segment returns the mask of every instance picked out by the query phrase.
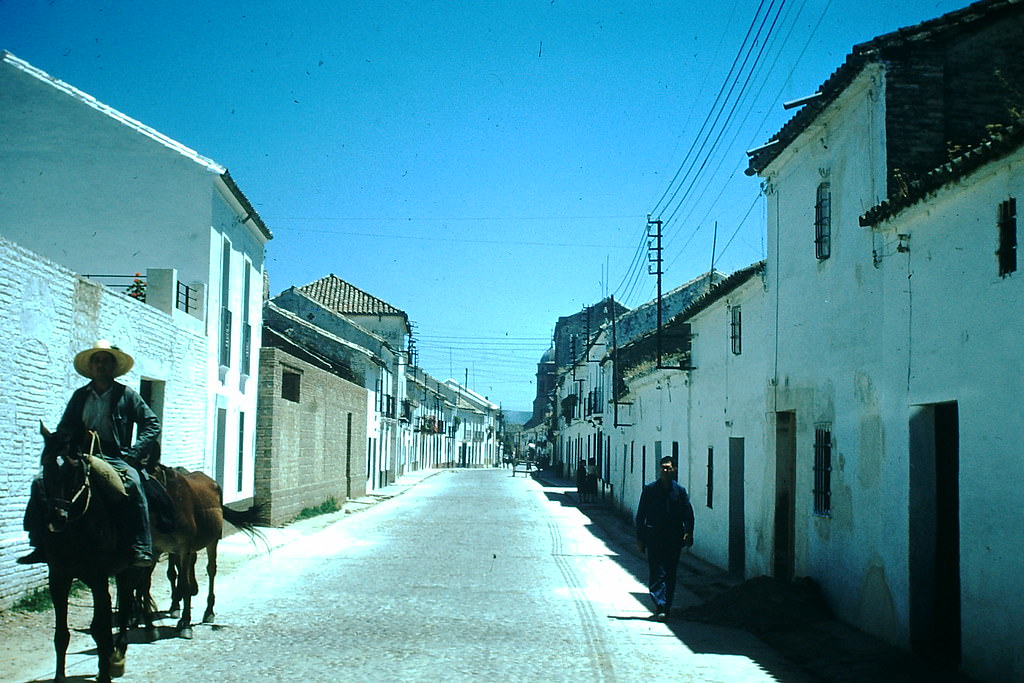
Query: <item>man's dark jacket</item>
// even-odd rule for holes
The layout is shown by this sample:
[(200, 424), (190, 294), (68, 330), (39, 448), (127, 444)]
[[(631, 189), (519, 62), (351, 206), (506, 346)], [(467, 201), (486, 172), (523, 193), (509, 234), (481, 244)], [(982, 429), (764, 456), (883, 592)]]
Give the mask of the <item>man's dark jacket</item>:
[[(160, 434), (159, 420), (136, 391), (115, 381), (109, 397), (111, 402), (110, 414), (113, 422), (114, 444), (103, 443), (105, 454), (124, 459), (131, 463), (144, 464)], [(80, 388), (73, 393), (58, 427), (58, 431), (69, 433), (77, 440), (84, 436), (83, 409), (92, 383)], [(138, 425), (138, 431), (133, 447), (132, 442), (132, 427)], [(105, 452), (112, 447), (116, 452)]]
[(694, 514), (686, 490), (675, 481), (670, 482), (670, 486), (666, 487), (659, 479), (644, 486), (636, 514), (637, 537), (640, 542), (647, 544), (669, 545), (674, 544), (682, 545), (684, 532), (691, 534), (688, 545), (692, 543), (694, 527)]

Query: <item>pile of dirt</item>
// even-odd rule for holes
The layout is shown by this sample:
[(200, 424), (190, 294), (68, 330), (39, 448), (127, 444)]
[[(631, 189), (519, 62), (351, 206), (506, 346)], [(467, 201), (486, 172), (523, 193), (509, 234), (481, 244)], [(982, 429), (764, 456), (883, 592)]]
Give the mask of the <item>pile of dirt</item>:
[(748, 580), (713, 597), (705, 603), (691, 607), (681, 613), (685, 619), (724, 626), (742, 628), (755, 633), (778, 631), (835, 618), (813, 579), (803, 578), (791, 583), (764, 576)]

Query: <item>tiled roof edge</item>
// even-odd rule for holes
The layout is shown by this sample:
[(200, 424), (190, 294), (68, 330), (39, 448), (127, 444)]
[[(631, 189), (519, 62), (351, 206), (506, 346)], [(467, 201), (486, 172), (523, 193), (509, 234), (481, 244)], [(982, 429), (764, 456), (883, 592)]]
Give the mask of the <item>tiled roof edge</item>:
[(815, 90), (822, 95), (810, 100), (763, 145), (749, 152), (749, 165), (745, 172), (748, 175), (755, 175), (763, 170), (833, 102), (857, 76), (866, 64), (884, 59), (884, 53), (888, 50), (897, 50), (910, 44), (949, 30), (955, 30), (968, 23), (981, 21), (1019, 4), (1024, 0), (980, 0), (966, 7), (914, 25), (883, 34), (863, 43), (855, 45), (842, 64)]
[(886, 200), (868, 210), (859, 219), (860, 226), (867, 227), (876, 225), (898, 214), (904, 210), (918, 203), (942, 188), (958, 181), (984, 165), (1010, 154), (1024, 143), (1024, 119), (1019, 119), (1015, 124), (994, 130), (985, 141), (926, 174), (920, 179), (909, 184), (905, 193)]

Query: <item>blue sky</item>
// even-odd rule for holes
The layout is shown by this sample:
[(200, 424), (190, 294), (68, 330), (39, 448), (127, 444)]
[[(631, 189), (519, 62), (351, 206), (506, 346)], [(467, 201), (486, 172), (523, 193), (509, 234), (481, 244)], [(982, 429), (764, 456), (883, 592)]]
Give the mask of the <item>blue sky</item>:
[(535, 392), (534, 374), (558, 316), (569, 315), (609, 294), (633, 307), (655, 296), (655, 283), (640, 260), (647, 213), (665, 220), (665, 290), (715, 267), (729, 272), (764, 258), (764, 210), (757, 179), (744, 176), (745, 151), (762, 143), (791, 116), (781, 103), (810, 94), (840, 65), (855, 43), (966, 6), (964, 0), (823, 0), (623, 1), (585, 0), (253, 2), (198, 3), (0, 0), (0, 47), (226, 166), (276, 236), (267, 249), (272, 294), (332, 273), (406, 311), (414, 325), (420, 365), (438, 379), (455, 378), (510, 410), (528, 410)]

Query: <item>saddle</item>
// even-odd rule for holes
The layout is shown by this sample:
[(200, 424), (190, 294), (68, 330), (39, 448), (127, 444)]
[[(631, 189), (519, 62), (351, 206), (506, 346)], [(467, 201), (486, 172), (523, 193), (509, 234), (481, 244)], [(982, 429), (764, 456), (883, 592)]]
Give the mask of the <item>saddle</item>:
[(162, 533), (169, 534), (175, 530), (175, 511), (173, 503), (167, 491), (165, 483), (169, 473), (173, 477), (173, 471), (162, 465), (157, 465), (151, 470), (147, 470), (141, 473), (141, 478), (149, 509), (152, 522), (156, 529)]

